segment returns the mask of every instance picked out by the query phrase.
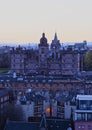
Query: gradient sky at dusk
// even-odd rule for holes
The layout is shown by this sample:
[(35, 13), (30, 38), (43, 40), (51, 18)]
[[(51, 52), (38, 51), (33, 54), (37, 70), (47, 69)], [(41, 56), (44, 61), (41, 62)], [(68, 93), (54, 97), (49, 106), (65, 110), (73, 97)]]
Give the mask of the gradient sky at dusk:
[(45, 32), (47, 38), (49, 43), (51, 42), (54, 36), (54, 33), (57, 32), (58, 38), (61, 42), (79, 42), (84, 40), (91, 41), (92, 41), (92, 0), (0, 0), (0, 42), (14, 42), (27, 43), (31, 42), (33, 43), (37, 42), (38, 43), (42, 33)]

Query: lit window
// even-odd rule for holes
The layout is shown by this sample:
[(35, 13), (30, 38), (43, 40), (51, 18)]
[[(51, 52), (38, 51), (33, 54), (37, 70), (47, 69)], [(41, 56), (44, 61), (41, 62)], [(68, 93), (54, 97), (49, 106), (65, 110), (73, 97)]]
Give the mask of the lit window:
[(78, 128), (79, 129), (82, 127), (79, 125)]

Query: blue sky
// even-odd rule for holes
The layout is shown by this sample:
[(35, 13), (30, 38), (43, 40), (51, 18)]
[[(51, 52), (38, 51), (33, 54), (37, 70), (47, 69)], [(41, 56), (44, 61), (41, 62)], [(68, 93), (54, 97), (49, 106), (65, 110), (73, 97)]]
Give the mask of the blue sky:
[(38, 43), (41, 36), (42, 32), (45, 32), (47, 38), (49, 43), (50, 43), (54, 36), (54, 33), (57, 32), (58, 37), (61, 42), (79, 42), (84, 40), (91, 41), (92, 41), (92, 13), (92, 0), (0, 0), (0, 42), (12, 42), (27, 43), (36, 42)]

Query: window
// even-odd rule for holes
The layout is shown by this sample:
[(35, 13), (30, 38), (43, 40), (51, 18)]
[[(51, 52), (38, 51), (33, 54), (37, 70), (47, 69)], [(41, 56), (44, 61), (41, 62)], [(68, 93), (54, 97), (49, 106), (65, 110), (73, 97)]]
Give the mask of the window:
[(92, 129), (91, 125), (88, 125), (88, 130), (92, 130), (91, 127)]
[(3, 96), (1, 99), (1, 102), (3, 102)]
[(5, 96), (4, 99), (4, 101), (7, 101), (7, 96)]
[(84, 125), (78, 125), (78, 129), (82, 130), (86, 128), (85, 127)]
[(41, 53), (44, 53), (45, 51), (45, 49), (43, 47), (41, 50)]
[(80, 120), (81, 120), (81, 114), (79, 112), (77, 115), (77, 119)]
[(92, 121), (92, 114), (90, 113), (88, 113), (87, 117), (88, 121)]
[(83, 125), (80, 127), (83, 129), (86, 127)]
[(1, 109), (3, 109), (3, 104), (1, 104)]
[(82, 126), (78, 125), (78, 129), (81, 129), (81, 127)]
[(85, 113), (77, 113), (77, 120), (85, 120)]

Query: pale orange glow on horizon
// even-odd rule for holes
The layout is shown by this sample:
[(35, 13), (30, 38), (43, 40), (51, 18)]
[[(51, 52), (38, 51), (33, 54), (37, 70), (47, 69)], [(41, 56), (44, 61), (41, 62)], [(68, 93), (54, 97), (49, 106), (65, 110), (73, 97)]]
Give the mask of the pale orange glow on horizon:
[(49, 44), (53, 40), (55, 32), (57, 32), (58, 38), (59, 39), (61, 43), (68, 42), (82, 42), (83, 40), (92, 41), (92, 19), (91, 15), (92, 9), (91, 4), (92, 6), (92, 0), (66, 0), (38, 0), (40, 1), (34, 0), (17, 0), (15, 1), (11, 0), (5, 1), (7, 0), (0, 0), (0, 43), (4, 42), (9, 43), (9, 42), (26, 43), (39, 43), (40, 38), (42, 33), (45, 32)]

